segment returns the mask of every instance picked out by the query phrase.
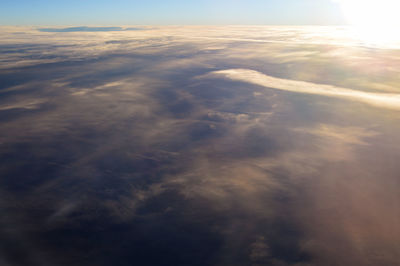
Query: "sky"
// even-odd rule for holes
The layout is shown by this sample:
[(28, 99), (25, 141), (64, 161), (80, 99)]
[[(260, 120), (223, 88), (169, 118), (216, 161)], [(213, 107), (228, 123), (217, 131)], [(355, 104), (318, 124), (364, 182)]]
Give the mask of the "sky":
[(195, 0), (115, 0), (111, 1), (98, 0), (0, 0), (0, 25), (50, 25), (144, 25), (216, 25), (223, 24), (272, 25), (336, 25), (345, 23), (338, 3), (330, 0)]

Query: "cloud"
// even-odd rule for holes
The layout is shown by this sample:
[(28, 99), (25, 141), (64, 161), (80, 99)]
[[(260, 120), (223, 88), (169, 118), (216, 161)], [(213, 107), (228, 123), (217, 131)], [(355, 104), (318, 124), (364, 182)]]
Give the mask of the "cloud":
[(322, 124), (314, 128), (299, 128), (293, 129), (297, 132), (302, 132), (307, 133), (323, 138), (336, 142), (340, 142), (347, 145), (351, 144), (364, 145), (369, 144), (363, 139), (366, 138), (376, 136), (376, 132), (364, 129), (365, 128), (351, 127), (340, 127), (326, 124)]
[(26, 100), (25, 100), (9, 104), (5, 105), (1, 105), (0, 103), (0, 111), (6, 110), (19, 109), (26, 109), (30, 110), (38, 108), (39, 106), (47, 101), (47, 99), (28, 99)]
[(366, 92), (322, 84), (278, 78), (266, 75), (260, 72), (248, 69), (230, 69), (226, 70), (222, 70), (209, 73), (209, 76), (218, 76), (237, 81), (245, 82), (269, 88), (299, 93), (319, 95), (344, 99), (354, 101), (362, 102), (373, 106), (395, 110), (400, 110), (400, 94), (376, 93)]

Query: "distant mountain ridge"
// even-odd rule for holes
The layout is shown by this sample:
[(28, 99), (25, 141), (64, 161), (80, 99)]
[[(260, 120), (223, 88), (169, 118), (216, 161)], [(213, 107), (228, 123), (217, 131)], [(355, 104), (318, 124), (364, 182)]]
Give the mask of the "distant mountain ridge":
[(57, 28), (40, 28), (39, 31), (44, 32), (98, 32), (117, 31), (126, 31), (143, 30), (143, 28), (132, 28), (112, 27), (91, 27), (83, 26), (79, 26), (77, 27)]

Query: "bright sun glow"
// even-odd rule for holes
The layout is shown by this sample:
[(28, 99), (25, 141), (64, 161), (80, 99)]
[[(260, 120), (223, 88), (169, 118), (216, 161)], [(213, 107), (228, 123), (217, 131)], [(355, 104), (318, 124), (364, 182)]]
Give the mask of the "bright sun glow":
[(343, 11), (350, 24), (354, 26), (357, 35), (364, 41), (377, 44), (388, 44), (400, 41), (400, 0), (334, 0), (340, 3)]

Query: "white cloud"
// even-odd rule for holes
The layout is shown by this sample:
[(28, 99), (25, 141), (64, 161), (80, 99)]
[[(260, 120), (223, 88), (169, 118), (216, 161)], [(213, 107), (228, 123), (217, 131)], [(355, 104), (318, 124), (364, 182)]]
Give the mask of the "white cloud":
[(213, 76), (221, 76), (233, 80), (245, 82), (269, 88), (271, 88), (299, 93), (320, 95), (345, 99), (355, 101), (362, 102), (373, 106), (395, 110), (400, 110), (400, 94), (378, 93), (373, 93), (360, 91), (323, 84), (319, 84), (308, 82), (277, 78), (263, 74), (257, 71), (246, 69), (227, 69), (229, 70), (216, 71), (209, 73)]

